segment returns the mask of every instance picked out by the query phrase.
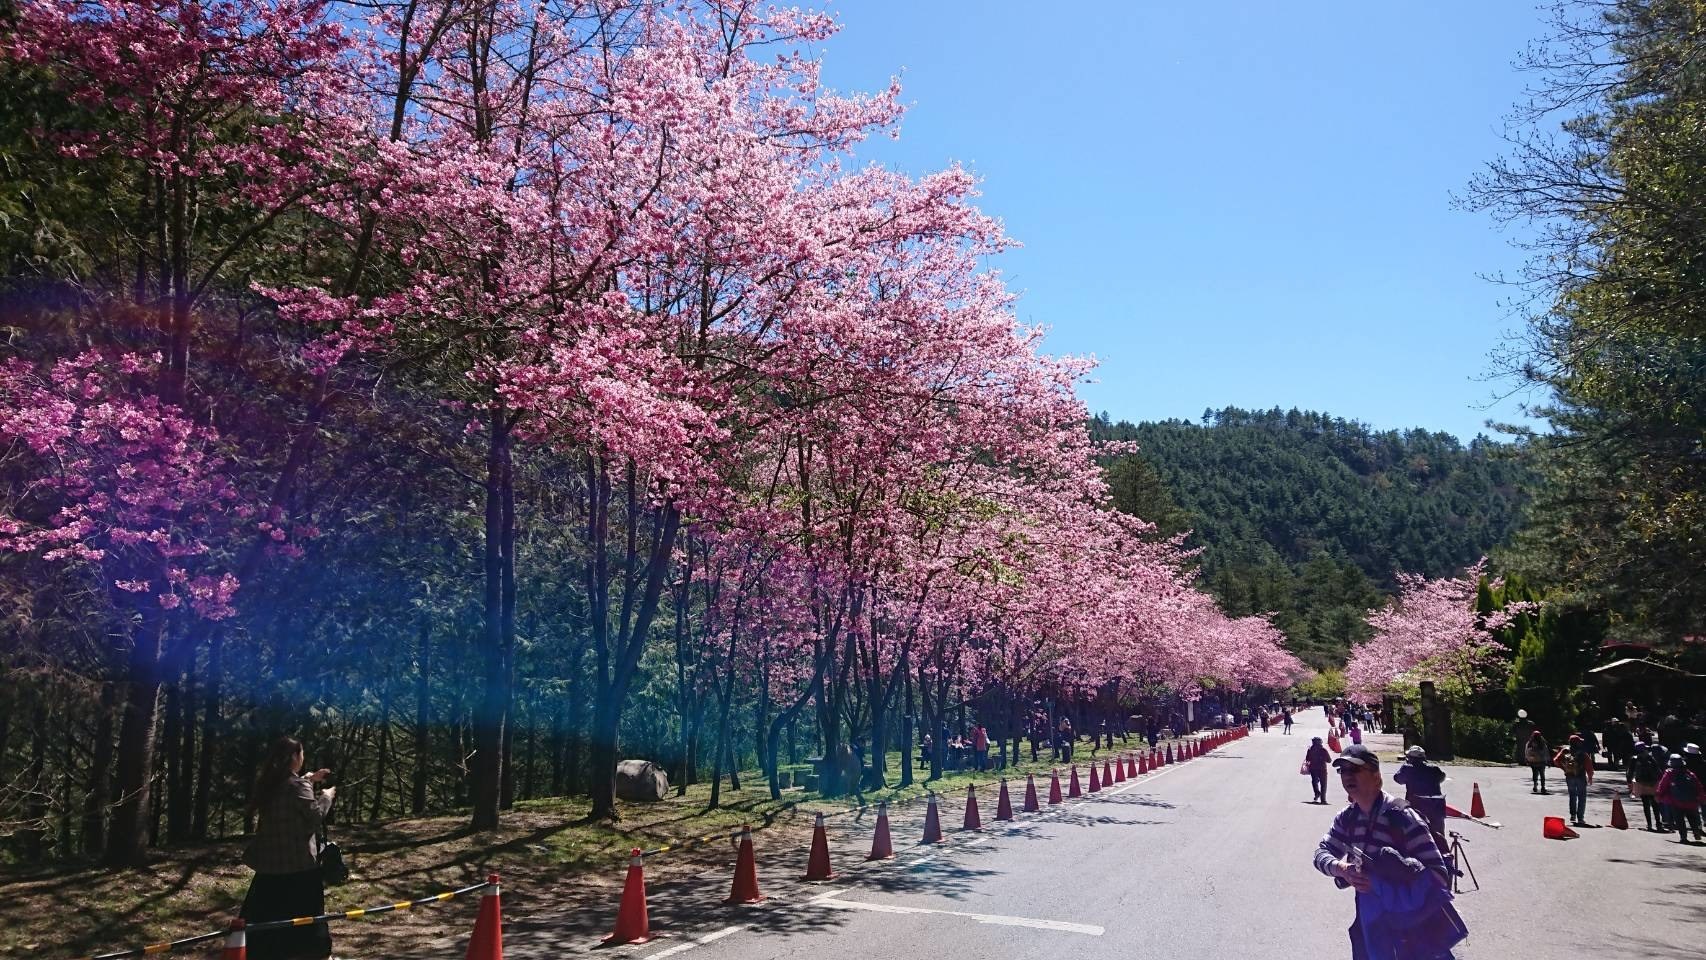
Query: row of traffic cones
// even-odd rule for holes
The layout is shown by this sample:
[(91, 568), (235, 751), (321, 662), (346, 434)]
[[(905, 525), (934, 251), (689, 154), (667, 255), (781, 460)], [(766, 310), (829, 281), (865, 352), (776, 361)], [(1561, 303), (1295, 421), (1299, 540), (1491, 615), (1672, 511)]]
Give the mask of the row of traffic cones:
[[(1181, 742), (1176, 756), (1171, 743), (1163, 750), (1106, 758), (1100, 767), (1090, 763), (1089, 792), (1098, 792), (1103, 785), (1133, 779), (1162, 766), (1190, 759), (1248, 733), (1241, 728), (1235, 731), (1212, 734), (1202, 740)], [(645, 943), (650, 939), (641, 850), (633, 849), (614, 930), (604, 941), (608, 944)], [(734, 878), (727, 903), (751, 904), (764, 900), (758, 884), (750, 825), (741, 828)], [(816, 815), (805, 880), (814, 882), (834, 879), (823, 814)], [(879, 805), (868, 862), (895, 856), (886, 802)], [(935, 844), (943, 841), (936, 794), (928, 797), (922, 844)], [(961, 830), (980, 831), (983, 825), (974, 786), (969, 785)], [(1014, 819), (1007, 778), (1001, 778), (995, 820), (1002, 821)], [(1035, 775), (1027, 774), (1022, 811), (1035, 813), (1041, 809)], [(1051, 770), (1048, 803), (1054, 805), (1064, 802), (1059, 769)], [(1083, 796), (1077, 764), (1072, 765), (1067, 797)], [(468, 960), (500, 960), (501, 954), (476, 956), (471, 945)], [(476, 940), (482, 928), (476, 926)]]

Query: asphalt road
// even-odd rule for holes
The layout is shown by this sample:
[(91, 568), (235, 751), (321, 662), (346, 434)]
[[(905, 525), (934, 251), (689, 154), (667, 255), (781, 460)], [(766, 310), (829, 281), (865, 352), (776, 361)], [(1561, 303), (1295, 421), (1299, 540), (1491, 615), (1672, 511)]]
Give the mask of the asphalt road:
[[(1227, 957), (1346, 958), (1353, 897), (1311, 868), (1312, 852), (1344, 797), (1334, 780), (1331, 806), (1309, 805), (1308, 780), (1296, 772), (1311, 735), (1325, 732), (1320, 711), (1309, 711), (1292, 735), (1257, 733), (1189, 762), (1008, 824), (991, 823), (995, 798), (982, 797), (986, 830), (958, 833), (963, 797), (944, 798), (940, 809), (949, 842), (933, 848), (919, 845), (922, 809), (895, 813), (896, 860), (865, 863), (870, 823), (838, 822), (831, 833), (836, 880), (802, 884), (806, 850), (759, 851), (759, 880), (768, 900), (753, 906), (724, 906), (730, 877), (713, 871), (699, 881), (651, 891), (652, 942), (600, 949), (615, 912), (506, 917), (505, 956), (521, 960), (596, 952), (639, 960), (809, 957), (825, 960), (1024, 957), (1129, 958)], [(1597, 828), (1568, 843), (1541, 839), (1540, 818), (1565, 812), (1565, 795), (1531, 796), (1526, 768), (1448, 766), (1450, 802), (1467, 809), (1470, 783), (1479, 781), (1490, 819), (1503, 822), (1503, 829), (1457, 821), (1482, 888), (1457, 898), (1472, 936), (1457, 952), (1460, 958), (1695, 958), (1706, 930), (1706, 847), (1682, 847), (1675, 836)], [(1590, 800), (1589, 821), (1609, 819), (1609, 781)], [(1396, 751), (1392, 739), (1376, 737), (1376, 749)], [(446, 944), (445, 955), (461, 956), (460, 945)]]

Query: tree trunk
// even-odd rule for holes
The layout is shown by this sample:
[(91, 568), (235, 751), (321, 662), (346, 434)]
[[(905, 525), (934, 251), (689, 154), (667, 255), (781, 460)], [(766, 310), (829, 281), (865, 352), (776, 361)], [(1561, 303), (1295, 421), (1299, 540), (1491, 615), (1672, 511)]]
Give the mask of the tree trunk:
[(209, 835), (209, 814), (213, 782), (223, 736), (222, 721), (222, 685), (224, 630), (213, 634), (209, 655), (207, 676), (203, 691), (203, 711), (202, 742), (194, 800), (192, 835), (196, 840), (206, 840)]
[(411, 795), (411, 811), (414, 816), (421, 816), (426, 812), (429, 763), (431, 754), (430, 741), (431, 702), (430, 698), (431, 656), (431, 645), (428, 619), (424, 617), (420, 621), (417, 642), (416, 704), (414, 730), (414, 768)]
[(181, 682), (171, 669), (171, 656), (167, 656), (167, 677), (164, 687), (164, 710), (161, 751), (165, 775), (165, 801), (168, 806), (166, 836), (169, 843), (184, 840), (189, 818), (178, 815), (178, 799), (183, 707)]
[[(513, 709), (504, 720), (502, 776), (500, 799), (501, 810), (509, 810), (513, 808), (516, 797), (516, 765), (514, 761), (514, 731), (519, 720)], [(512, 707), (514, 706), (512, 686)]]
[[(189, 839), (193, 826), (193, 781), (196, 734), (195, 727), (195, 675), (193, 651), (180, 651), (174, 670), (174, 679), (168, 693), (169, 704), (174, 697), (177, 701), (177, 734), (168, 769), (168, 838), (175, 843)], [(173, 713), (169, 707), (167, 729), (170, 738)]]
[(382, 699), (379, 738), (375, 767), (374, 784), (374, 793), (369, 805), (368, 818), (369, 822), (380, 820), (382, 813), (385, 778), (392, 764), (391, 751), (391, 685), (387, 682)]
[(566, 730), (566, 705), (560, 702), (553, 703), (551, 730), (549, 744), (551, 763), (550, 791), (552, 796), (562, 796), (566, 793), (567, 787), (565, 776)]
[(536, 719), (538, 697), (536, 684), (530, 691), (526, 699), (527, 711), (526, 742), (525, 758), (522, 765), (523, 779), (521, 794), (521, 799), (531, 799), (535, 797), (536, 776), (536, 754), (539, 735), (539, 726)]
[(6, 762), (10, 743), (11, 723), (12, 715), (17, 706), (15, 692), (16, 688), (9, 671), (0, 664), (0, 783), (7, 782)]
[(140, 866), (145, 860), (148, 822), (160, 684), (158, 673), (164, 617), (157, 612), (145, 613), (129, 657), (124, 703), (118, 747), (117, 778), (117, 800), (104, 858), (107, 866)]
[(98, 702), (93, 744), (87, 780), (87, 790), (83, 805), (82, 849), (86, 855), (94, 856), (100, 853), (105, 841), (106, 808), (109, 801), (110, 771), (113, 755), (113, 715), (117, 702), (117, 691), (114, 683), (109, 681), (102, 684)]
[(509, 687), (509, 655), (513, 632), (513, 480), (511, 447), (507, 415), (500, 405), (495, 405), (489, 419), (485, 493), (484, 614), (482, 638), (483, 692), (476, 707), (474, 764), (471, 772), (473, 800), (472, 828), (479, 830), (495, 829), (499, 825), (504, 775), (505, 730), (512, 699)]
[(588, 577), (589, 615), (598, 662), (591, 750), (591, 819), (609, 821), (618, 819), (614, 791), (620, 715), (655, 618), (679, 528), (680, 516), (674, 505), (663, 505), (654, 515), (650, 547), (645, 551), (644, 564), (639, 570), (638, 526), (639, 494), (632, 464), (627, 470), (627, 547), (621, 604), (614, 634), (610, 631), (609, 587), (611, 580), (607, 557), (608, 510), (610, 485), (608, 464), (589, 465), (593, 509), (589, 512), (590, 554)]
[(914, 723), (914, 704), (912, 678), (909, 661), (909, 647), (903, 645), (900, 657), (899, 670), (903, 692), (902, 721), (901, 777), (899, 785), (902, 789), (914, 783), (913, 756), (915, 738)]
[(717, 737), (711, 779), (711, 793), (706, 809), (715, 809), (719, 807), (725, 757), (732, 755), (728, 740), (731, 691), (727, 688), (732, 687), (734, 669), (732, 663), (729, 668), (730, 678), (724, 690), (719, 693)]
[(619, 818), (615, 805), (614, 785), (615, 769), (618, 760), (618, 718), (615, 708), (607, 696), (600, 696), (600, 702), (595, 707), (594, 716), (588, 747), (588, 764), (590, 795), (592, 803), (591, 816), (594, 820), (614, 821)]
[(21, 851), (24, 859), (32, 863), (39, 862), (44, 856), (44, 841), (47, 831), (48, 785), (44, 782), (49, 720), (48, 698), (41, 684), (36, 684), (32, 690), (30, 757), (23, 782), (25, 801), (22, 811), (25, 826), (19, 830)]

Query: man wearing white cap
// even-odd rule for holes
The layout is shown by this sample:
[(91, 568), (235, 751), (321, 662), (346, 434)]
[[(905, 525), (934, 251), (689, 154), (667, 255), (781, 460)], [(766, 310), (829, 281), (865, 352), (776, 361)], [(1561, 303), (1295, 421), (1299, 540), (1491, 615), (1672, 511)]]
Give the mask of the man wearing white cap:
[(1683, 750), (1683, 759), (1685, 765), (1702, 783), (1706, 783), (1706, 755), (1702, 754), (1701, 747), (1695, 743), (1687, 743)]

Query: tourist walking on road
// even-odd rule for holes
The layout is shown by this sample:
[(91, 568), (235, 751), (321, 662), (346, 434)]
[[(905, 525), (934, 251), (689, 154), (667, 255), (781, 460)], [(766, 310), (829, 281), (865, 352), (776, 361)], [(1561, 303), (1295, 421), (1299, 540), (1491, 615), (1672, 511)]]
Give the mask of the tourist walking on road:
[(1314, 867), (1341, 887), (1355, 889), (1356, 919), (1349, 930), (1354, 960), (1451, 960), (1450, 949), (1468, 933), (1451, 903), (1448, 868), (1427, 824), (1407, 803), (1385, 794), (1377, 757), (1367, 746), (1349, 745), (1333, 763), (1350, 802), (1336, 817), (1314, 853)]
[(1443, 783), (1446, 778), (1444, 770), (1428, 761), (1425, 750), (1420, 745), (1410, 747), (1406, 753), (1406, 758), (1395, 773), (1394, 780), (1406, 788), (1405, 800), (1427, 822), (1436, 842), (1442, 851), (1448, 848), (1445, 833), (1446, 800), (1443, 791)]
[[(257, 827), (244, 852), (242, 862), (256, 872), (239, 914), (249, 924), (319, 915), (325, 912), (323, 884), (316, 840), (335, 797), (335, 787), (324, 785), (331, 772), (322, 768), (302, 777), (305, 758), (301, 741), (283, 736), (270, 746), (251, 794), (250, 812), (258, 816)], [(331, 956), (331, 937), (326, 922), (254, 933), (248, 936), (247, 955), (254, 960), (314, 960)]]
[[(1659, 793), (1655, 784), (1654, 799), (1655, 817), (1661, 833), (1675, 828), (1675, 822), (1673, 810), (1664, 796)], [(1667, 771), (1670, 752), (1655, 736), (1649, 742), (1647, 752), (1661, 776)]]
[(1312, 789), (1312, 803), (1327, 804), (1327, 770), (1331, 758), (1320, 737), (1314, 737), (1304, 759), (1304, 767), (1311, 779)]
[(1294, 721), (1291, 711), (1288, 709), (1282, 712), (1283, 733), (1287, 735), (1291, 734)]
[(1646, 743), (1637, 740), (1632, 746), (1626, 762), (1626, 780), (1631, 796), (1640, 800), (1648, 831), (1658, 832), (1663, 830), (1663, 821), (1656, 808), (1657, 788), (1663, 769), (1651, 753)]
[(1260, 719), (1260, 726), (1263, 733), (1266, 733), (1270, 731), (1270, 723), (1269, 716), (1265, 709), (1261, 712)]
[(1535, 729), (1530, 734), (1524, 748), (1524, 759), (1531, 769), (1531, 793), (1544, 795), (1549, 793), (1546, 781), (1546, 769), (1551, 756), (1547, 742), (1539, 730)]
[(989, 743), (987, 730), (981, 723), (974, 727), (972, 735), (972, 745), (973, 757), (976, 768), (980, 773), (988, 769), (988, 753)]
[(1682, 756), (1674, 754), (1669, 757), (1669, 768), (1660, 780), (1657, 788), (1659, 800), (1670, 807), (1673, 825), (1679, 834), (1680, 843), (1689, 844), (1688, 832), (1691, 827), (1697, 843), (1704, 840), (1700, 810), (1703, 790), (1701, 781), (1686, 765)]
[(1553, 760), (1563, 773), (1568, 793), (1569, 819), (1573, 825), (1585, 826), (1586, 791), (1593, 774), (1592, 757), (1583, 738), (1578, 734), (1572, 734), (1565, 746), (1560, 748)]
[(1628, 763), (1633, 747), (1633, 739), (1628, 729), (1620, 718), (1614, 717), (1609, 721), (1604, 738), (1604, 750), (1608, 765), (1616, 766)]

